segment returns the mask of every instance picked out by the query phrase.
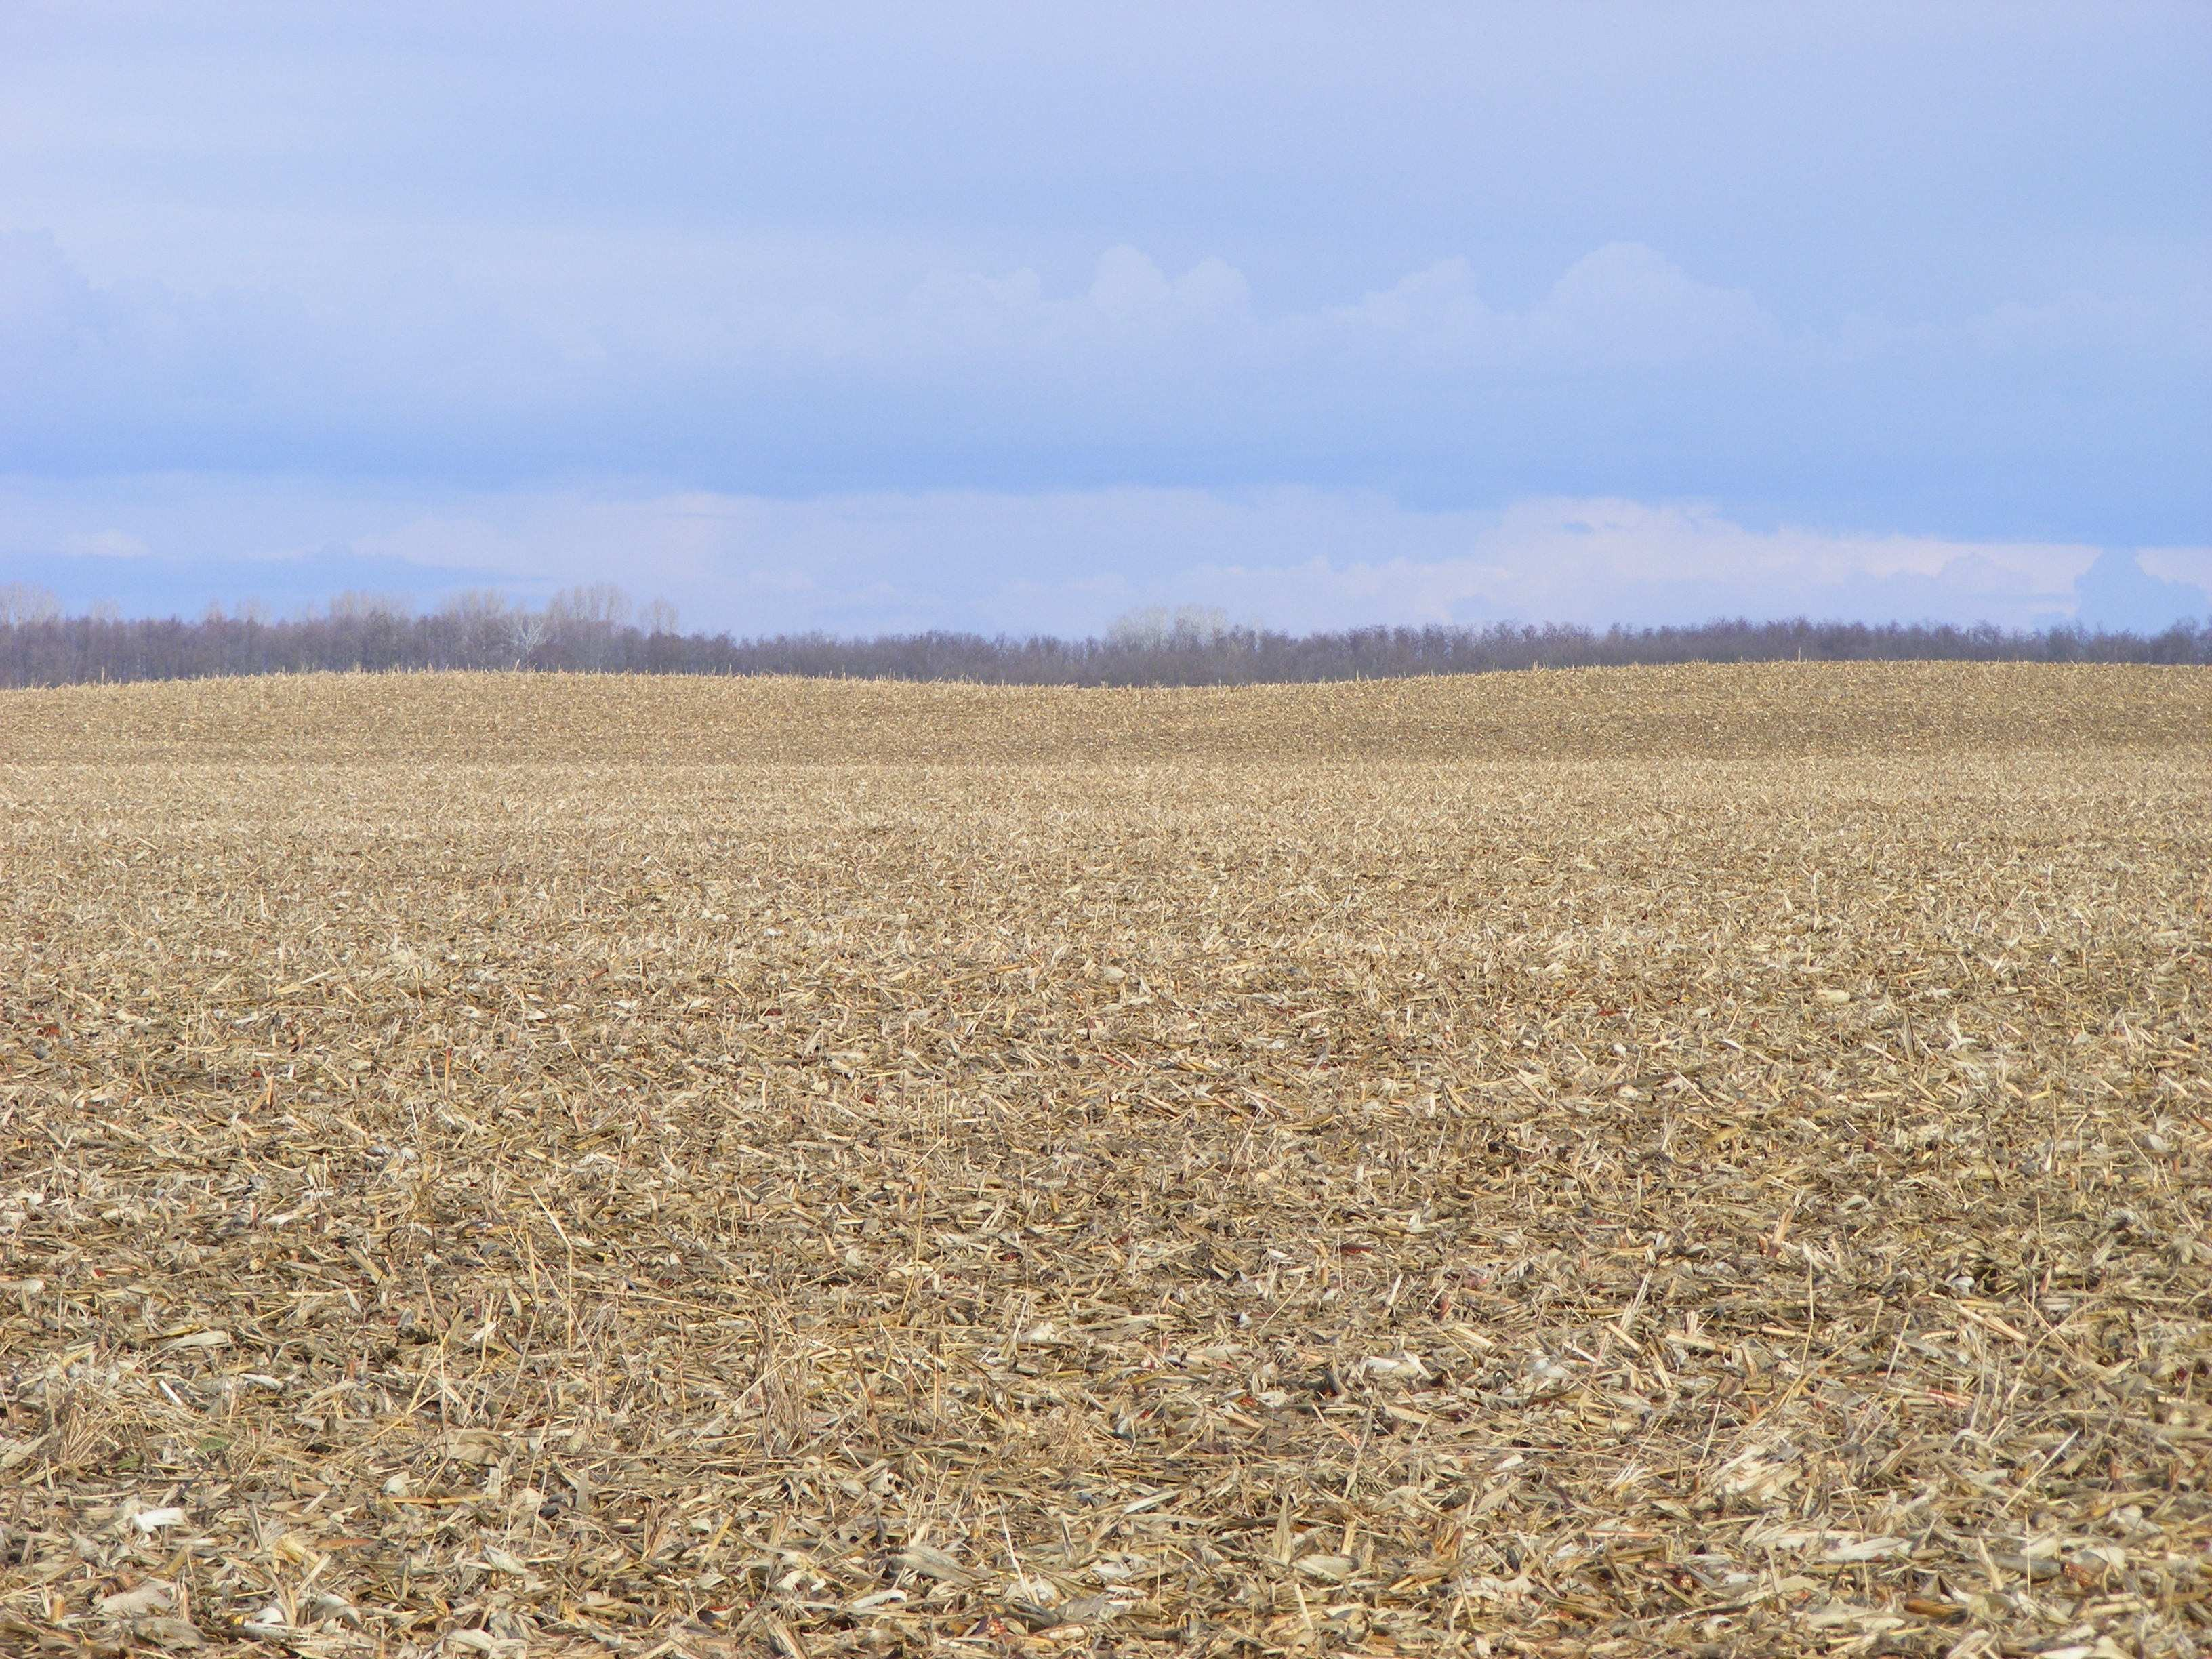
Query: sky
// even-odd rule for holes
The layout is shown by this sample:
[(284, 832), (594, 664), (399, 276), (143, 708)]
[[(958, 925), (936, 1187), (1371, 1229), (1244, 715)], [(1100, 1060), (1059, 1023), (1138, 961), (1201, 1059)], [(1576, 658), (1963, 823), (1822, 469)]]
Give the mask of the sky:
[(1696, 622), (1722, 614), (2154, 627), (2212, 609), (2212, 9), (2182, 3), (1349, 3), (775, 5), (628, 0), (623, 6), (14, 0), (0, 10), (0, 577), (148, 615), (257, 599), (283, 611), (368, 590), (431, 606), (458, 588), (494, 586), (527, 604), (574, 582), (612, 580), (708, 629), (1092, 631), (1139, 605), (1203, 603), (1247, 623), (1302, 629), (1372, 622)]

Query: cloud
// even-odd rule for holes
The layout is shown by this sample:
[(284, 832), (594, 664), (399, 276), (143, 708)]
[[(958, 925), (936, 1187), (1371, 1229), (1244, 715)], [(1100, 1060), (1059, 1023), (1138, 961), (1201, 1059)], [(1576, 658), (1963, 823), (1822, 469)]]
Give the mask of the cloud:
[[(2154, 628), (2208, 609), (2212, 549), (2109, 550), (2082, 543), (1911, 536), (1744, 522), (1711, 505), (1601, 497), (1530, 497), (1501, 510), (1418, 510), (1376, 491), (1127, 488), (1068, 491), (858, 492), (795, 499), (632, 484), (425, 495), (290, 480), (173, 477), (113, 483), (0, 482), (0, 577), (55, 586), (75, 605), (113, 598), (136, 611), (258, 598), (282, 605), (356, 587), (408, 593), (426, 603), (457, 587), (491, 585), (532, 600), (573, 582), (613, 579), (641, 598), (668, 597), (694, 625), (747, 632), (951, 629), (1089, 633), (1138, 605), (1206, 603), (1246, 622), (1299, 631), (1370, 623), (1698, 622), (1724, 615), (2033, 624), (2069, 618)], [(143, 550), (129, 561), (106, 556), (119, 537)]]
[(2118, 9), (1880, 3), (1845, 9), (1180, 5), (894, 7), (878, 0), (736, 9), (689, 0), (566, 11), (397, 0), (371, 9), (118, 0), (11, 9), (0, 54), (0, 470), (51, 480), (174, 471), (322, 478), (341, 495), (397, 489), (436, 508), (615, 476), (726, 497), (1087, 494), (1117, 487), (1379, 494), (1431, 509), (1496, 509), (1534, 497), (1722, 501), (1748, 520), (1936, 529), (1964, 542), (2029, 539), (2114, 547), (2200, 542), (2212, 524), (2212, 297), (2207, 291), (2212, 27), (2188, 0)]
[(2145, 569), (2141, 554), (2115, 550), (2102, 551), (2073, 584), (2075, 618), (2091, 626), (2154, 633), (2182, 619), (2202, 619), (2212, 623), (2212, 585), (2163, 579)]
[(1522, 371), (1636, 369), (1679, 365), (1778, 347), (1783, 338), (1778, 325), (1747, 292), (1698, 282), (1658, 252), (1638, 243), (1611, 243), (1571, 264), (1534, 304), (1520, 311), (1494, 307), (1481, 296), (1469, 261), (1457, 257), (1426, 267), (1337, 314), (1354, 341), (1370, 334), (1432, 366), (1477, 365)]
[(149, 556), (151, 550), (144, 539), (119, 530), (109, 529), (88, 532), (74, 532), (63, 538), (59, 550), (65, 556), (75, 558), (137, 559)]
[(1055, 298), (1029, 267), (1000, 277), (963, 271), (939, 271), (920, 285), (904, 311), (904, 328), (850, 318), (842, 337), (869, 340), (871, 352), (895, 361), (927, 345), (955, 340), (972, 349), (1055, 349), (1064, 368), (1089, 350), (1121, 354), (1147, 344), (1171, 344), (1182, 362), (1213, 353), (1305, 376), (1360, 364), (1370, 374), (1417, 363), (1428, 371), (1504, 367), (1531, 373), (1621, 369), (1682, 364), (1729, 352), (1775, 348), (1780, 329), (1747, 292), (1700, 283), (1650, 248), (1626, 243), (1604, 246), (1571, 264), (1535, 303), (1520, 311), (1494, 308), (1483, 299), (1468, 261), (1455, 257), (1416, 271), (1347, 307), (1257, 311), (1247, 277), (1223, 258), (1209, 255), (1173, 277), (1141, 249), (1121, 244), (1102, 253), (1086, 288)]
[(1383, 557), (1310, 556), (1289, 563), (1209, 563), (1184, 578), (1194, 598), (1296, 629), (1331, 626), (1333, 617), (1413, 623), (1505, 620), (1642, 624), (1699, 622), (1723, 615), (2028, 624), (2063, 599), (2073, 574), (2095, 556), (2096, 549), (2066, 544), (1965, 542), (1951, 538), (1863, 534), (1788, 526), (1750, 528), (1705, 505), (1540, 498), (1518, 503), (1498, 514), (1406, 514), (1379, 510), (1370, 542), (1395, 541), (1404, 550)]
[[(1221, 346), (1228, 332), (1252, 324), (1250, 289), (1243, 275), (1219, 258), (1207, 257), (1172, 277), (1146, 253), (1126, 244), (1101, 253), (1086, 287), (1057, 296), (1048, 294), (1037, 271), (1026, 266), (1001, 276), (965, 270), (938, 270), (920, 282), (900, 307), (882, 316), (853, 315), (843, 319), (841, 337), (859, 343), (854, 356), (891, 372), (907, 372), (923, 361), (960, 373), (962, 357), (1003, 374), (1011, 360), (1051, 358), (1061, 375), (1089, 357), (1096, 366), (1156, 349), (1203, 352)], [(1080, 392), (1081, 384), (1063, 382), (1063, 390)]]
[(64, 254), (51, 233), (0, 230), (0, 373), (9, 375), (19, 387), (28, 390), (64, 367), (106, 328), (116, 307)]
[(1656, 251), (1637, 244), (1614, 242), (1580, 259), (1556, 282), (1530, 320), (1540, 347), (1565, 350), (1584, 362), (1674, 363), (1745, 348), (1771, 347), (1780, 340), (1780, 328), (1747, 291), (1698, 282)]
[(2148, 352), (2166, 353), (2202, 367), (2212, 361), (2212, 281), (2199, 281), (2173, 311), (2139, 295), (2114, 295), (2074, 290), (2044, 301), (2005, 301), (1967, 320), (1966, 337), (1991, 358), (2135, 357)]
[[(2014, 526), (2136, 542), (2194, 539), (2212, 499), (2180, 416), (2198, 395), (2182, 351), (2153, 351), (2164, 311), (2131, 313), (2135, 356), (2083, 354), (2065, 333), (2021, 322), (1997, 353), (1982, 321), (1826, 333), (1788, 327), (1747, 288), (1707, 279), (1642, 242), (1610, 241), (1570, 260), (1518, 302), (1462, 256), (1429, 264), (1348, 302), (1275, 294), (1218, 253), (1168, 263), (1132, 244), (1110, 244), (1073, 274), (914, 259), (908, 276), (866, 276), (881, 250), (641, 241), (635, 278), (607, 268), (621, 249), (537, 238), (538, 264), (463, 240), (451, 258), (399, 265), (380, 288), (356, 276), (326, 291), (97, 280), (52, 236), (17, 235), (0, 244), (0, 468), (51, 477), (176, 470), (410, 480), (422, 488), (542, 489), (562, 477), (644, 475), (727, 494), (1151, 487), (1379, 489), (1433, 506), (1478, 507), (1545, 493), (1757, 501), (1863, 522), (1938, 521), (1992, 535)], [(2008, 374), (2070, 376), (2065, 396), (2017, 396), (1990, 407), (1978, 380), (2001, 358)]]

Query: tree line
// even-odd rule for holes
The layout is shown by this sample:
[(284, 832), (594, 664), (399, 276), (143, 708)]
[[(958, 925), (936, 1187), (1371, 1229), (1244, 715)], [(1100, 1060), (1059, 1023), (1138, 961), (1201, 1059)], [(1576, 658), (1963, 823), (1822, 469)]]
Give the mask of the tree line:
[(1358, 628), (1304, 635), (1231, 625), (1218, 613), (1194, 608), (1131, 612), (1100, 635), (1077, 639), (937, 631), (852, 639), (813, 633), (757, 637), (678, 631), (676, 611), (661, 600), (635, 611), (618, 588), (604, 584), (567, 590), (535, 611), (489, 592), (463, 592), (427, 614), (378, 596), (342, 595), (316, 614), (274, 620), (251, 605), (231, 612), (215, 606), (197, 620), (68, 614), (37, 589), (0, 587), (0, 686), (13, 688), (281, 673), (473, 670), (821, 677), (1030, 684), (1186, 686), (1334, 681), (1552, 667), (1777, 661), (1932, 660), (2212, 664), (2212, 625), (2185, 621), (2154, 635), (2059, 626), (2025, 630), (1981, 625), (1720, 619), (1698, 625), (1595, 629), (1557, 623)]

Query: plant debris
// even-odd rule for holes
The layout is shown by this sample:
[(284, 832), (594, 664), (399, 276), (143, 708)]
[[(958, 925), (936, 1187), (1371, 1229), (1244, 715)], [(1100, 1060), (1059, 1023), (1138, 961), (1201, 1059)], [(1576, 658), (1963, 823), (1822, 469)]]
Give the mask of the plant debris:
[(0, 1650), (88, 1655), (1574, 1654), (2191, 1655), (2212, 1650), (2212, 674), (2198, 669), (1782, 665), (1176, 692), (526, 677), (333, 677), (6, 693), (0, 717)]

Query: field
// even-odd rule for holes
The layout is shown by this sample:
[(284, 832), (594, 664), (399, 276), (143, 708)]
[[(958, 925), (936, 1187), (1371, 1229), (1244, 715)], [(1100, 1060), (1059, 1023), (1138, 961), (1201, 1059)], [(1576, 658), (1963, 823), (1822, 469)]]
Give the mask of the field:
[(2193, 668), (1788, 666), (1583, 672), (1210, 693), (495, 676), (307, 678), (0, 696), (0, 1650), (25, 1653), (828, 1655), (1714, 1654), (2189, 1655), (2212, 1647), (2212, 672)]

